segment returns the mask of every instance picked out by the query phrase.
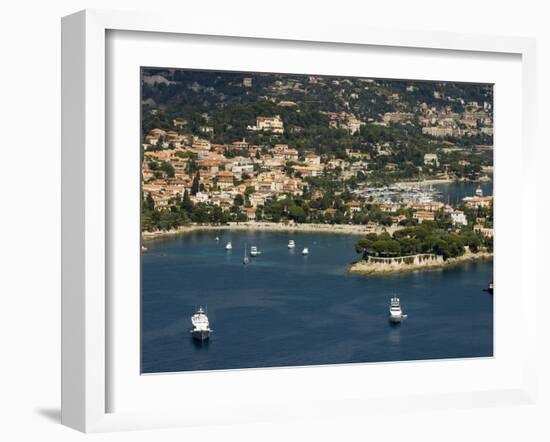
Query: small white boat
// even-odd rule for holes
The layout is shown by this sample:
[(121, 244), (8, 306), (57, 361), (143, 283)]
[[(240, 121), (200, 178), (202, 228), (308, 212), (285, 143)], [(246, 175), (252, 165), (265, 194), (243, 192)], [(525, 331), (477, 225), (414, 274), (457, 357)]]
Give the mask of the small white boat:
[(407, 318), (408, 315), (403, 314), (403, 312), (400, 305), (400, 299), (395, 296), (391, 298), (389, 312), (389, 320), (394, 323), (398, 323)]
[(217, 235), (215, 238), (216, 241), (219, 241), (219, 237)]
[(148, 250), (148, 248), (143, 245), (141, 247), (141, 251), (142, 253), (146, 253)]
[(190, 332), (193, 338), (202, 342), (208, 339), (210, 334), (212, 331), (209, 326), (209, 320), (207, 315), (203, 308), (199, 307), (197, 311), (191, 318), (192, 328)]
[(251, 246), (250, 251), (250, 255), (253, 257), (255, 257), (261, 254), (261, 253), (257, 248), (256, 246)]
[(475, 195), (479, 197), (482, 197), (483, 195), (483, 191), (481, 187), (482, 186), (478, 186), (475, 192)]
[(230, 242), (228, 242), (225, 247), (226, 250), (232, 250), (232, 243)]
[(309, 254), (309, 250), (307, 247), (302, 250), (302, 255), (304, 255), (304, 256)]
[(295, 248), (295, 244), (294, 240), (289, 240), (288, 244), (288, 248), (291, 249)]

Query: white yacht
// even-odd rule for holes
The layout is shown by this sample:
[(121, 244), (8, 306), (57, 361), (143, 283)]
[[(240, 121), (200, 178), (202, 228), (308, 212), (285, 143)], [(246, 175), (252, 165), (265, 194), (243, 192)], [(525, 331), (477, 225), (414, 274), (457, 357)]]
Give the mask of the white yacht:
[(483, 195), (483, 191), (481, 187), (482, 186), (478, 186), (475, 192), (475, 195), (479, 197), (482, 197)]
[(307, 247), (302, 250), (302, 255), (307, 255), (309, 254), (309, 250)]
[(209, 320), (206, 313), (200, 306), (196, 313), (191, 317), (192, 329), (190, 330), (193, 338), (202, 342), (208, 339), (210, 334), (212, 331), (209, 326)]
[(256, 246), (251, 246), (250, 251), (250, 255), (253, 257), (255, 257), (261, 254), (261, 253), (257, 248)]
[(288, 244), (288, 248), (291, 249), (295, 248), (295, 244), (294, 240), (289, 240)]
[(228, 242), (225, 247), (226, 250), (232, 250), (232, 243), (230, 242)]
[(407, 318), (407, 315), (403, 314), (400, 304), (400, 299), (395, 296), (391, 298), (389, 312), (389, 320), (392, 322), (397, 323)]
[(215, 238), (216, 241), (219, 241), (219, 237), (217, 235)]

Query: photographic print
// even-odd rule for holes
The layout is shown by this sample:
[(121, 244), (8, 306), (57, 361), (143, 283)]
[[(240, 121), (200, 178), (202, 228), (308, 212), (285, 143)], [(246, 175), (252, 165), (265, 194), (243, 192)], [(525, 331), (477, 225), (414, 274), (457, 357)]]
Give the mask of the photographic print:
[(493, 355), (493, 84), (272, 73), (208, 71), (154, 67), (141, 68), (141, 372), (150, 373), (489, 357)]

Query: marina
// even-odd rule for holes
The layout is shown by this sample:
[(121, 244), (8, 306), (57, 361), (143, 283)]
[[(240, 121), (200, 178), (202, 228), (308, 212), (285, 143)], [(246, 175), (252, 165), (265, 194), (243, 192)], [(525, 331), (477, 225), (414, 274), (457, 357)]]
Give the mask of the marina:
[(355, 190), (353, 193), (361, 197), (388, 204), (393, 203), (415, 203), (422, 204), (434, 202), (453, 203), (457, 203), (467, 196), (474, 196), (492, 195), (493, 191), (493, 182), (478, 183), (466, 182), (450, 182), (448, 183), (422, 184), (423, 183), (397, 183), (389, 186), (379, 187), (367, 187)]
[[(148, 242), (149, 253), (142, 255), (142, 369), (144, 373), (264, 367), (396, 361), (469, 357), (487, 357), (493, 355), (493, 298), (483, 291), (493, 279), (492, 262), (473, 262), (447, 269), (371, 278), (347, 273), (347, 267), (357, 256), (354, 251), (356, 236), (326, 233), (243, 231), (197, 231), (185, 235)], [(189, 331), (189, 319), (200, 305), (208, 306), (208, 321), (217, 332), (203, 340), (194, 338)], [(407, 320), (395, 328), (388, 320), (388, 300), (396, 295), (406, 302)], [(229, 241), (236, 250), (250, 251), (248, 244), (253, 244), (264, 253), (243, 266), (243, 253), (231, 253), (224, 250)], [(289, 240), (310, 250), (307, 258), (289, 248)]]

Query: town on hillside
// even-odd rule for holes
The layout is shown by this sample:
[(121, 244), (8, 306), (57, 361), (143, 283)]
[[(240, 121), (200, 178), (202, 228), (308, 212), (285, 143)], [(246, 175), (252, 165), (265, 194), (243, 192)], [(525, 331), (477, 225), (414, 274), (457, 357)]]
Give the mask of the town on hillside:
[[(444, 229), (446, 236), (466, 232), (469, 239), (462, 238), (462, 244), (492, 247), (493, 225), (492, 213), (493, 197), (480, 192), (457, 201), (442, 200), (429, 183), (464, 181), (480, 183), (493, 180), (493, 90), (491, 85), (302, 75), (186, 71), (178, 69), (142, 69), (142, 231), (169, 230), (194, 223), (219, 224), (250, 222), (333, 224), (363, 224), (366, 233), (382, 235), (406, 228)], [(404, 253), (387, 244), (388, 237), (381, 237), (377, 254), (384, 256)], [(420, 240), (414, 252), (432, 251)]]

